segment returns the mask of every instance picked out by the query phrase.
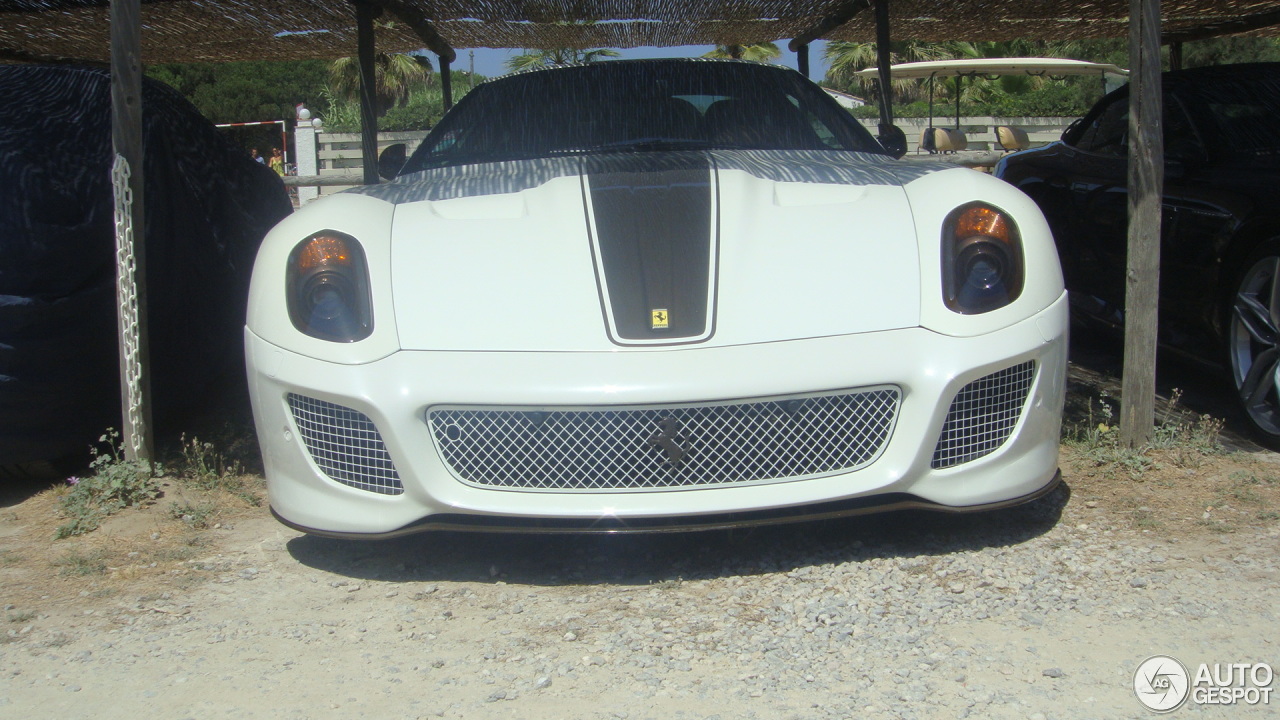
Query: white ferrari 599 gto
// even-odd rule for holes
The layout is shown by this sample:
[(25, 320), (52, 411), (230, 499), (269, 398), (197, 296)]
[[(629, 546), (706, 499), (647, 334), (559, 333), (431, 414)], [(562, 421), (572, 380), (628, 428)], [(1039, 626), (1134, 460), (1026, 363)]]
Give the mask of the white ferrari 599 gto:
[(246, 332), (248, 371), (273, 512), (289, 526), (326, 536), (379, 537), (437, 528), (606, 531), (720, 527), (911, 507), (956, 511), (990, 509), (1042, 496), (1055, 486), (1066, 358), (1067, 308), (1055, 246), (1040, 211), (1023, 193), (986, 174), (945, 164), (897, 161), (823, 91), (790, 69), (736, 61), (648, 60), (606, 62), (525, 72), (482, 83), (450, 111), (388, 183), (354, 189), (311, 204), (279, 224), (264, 241), (254, 269)]

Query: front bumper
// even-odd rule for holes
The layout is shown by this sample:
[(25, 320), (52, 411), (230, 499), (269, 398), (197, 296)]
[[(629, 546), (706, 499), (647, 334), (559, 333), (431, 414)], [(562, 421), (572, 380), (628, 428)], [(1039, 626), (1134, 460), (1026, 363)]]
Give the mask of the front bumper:
[[(1038, 497), (1056, 483), (1059, 433), (1066, 369), (1067, 310), (1065, 295), (1040, 314), (999, 331), (972, 338), (949, 337), (919, 328), (744, 346), (589, 352), (525, 353), (398, 352), (372, 363), (342, 366), (289, 352), (246, 331), (247, 362), (256, 423), (265, 463), (272, 509), (286, 524), (320, 534), (370, 537), (446, 527), (488, 530), (529, 528), (576, 532), (714, 527), (917, 506), (944, 509), (986, 509)], [(893, 433), (874, 462), (857, 470), (801, 479), (731, 486), (670, 488), (660, 491), (531, 491), (470, 486), (457, 479), (443, 461), (424, 417), (433, 406), (602, 407), (713, 402), (885, 385), (898, 386), (902, 396)], [(375, 494), (336, 482), (317, 466), (304, 444), (286, 398), (291, 392), (363, 412), (377, 428), (403, 485), (402, 494)], [(989, 455), (942, 470), (930, 465), (948, 410), (958, 391), (973, 381), (1030, 359), (1037, 370), (1018, 422), (1007, 440)]]

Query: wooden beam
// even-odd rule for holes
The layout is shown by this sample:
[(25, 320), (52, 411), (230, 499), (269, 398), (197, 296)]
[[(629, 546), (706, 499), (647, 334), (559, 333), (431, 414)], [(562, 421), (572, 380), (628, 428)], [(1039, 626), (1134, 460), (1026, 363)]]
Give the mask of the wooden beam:
[(871, 0), (847, 0), (838, 7), (834, 13), (819, 20), (816, 24), (796, 35), (789, 43), (789, 49), (793, 52), (797, 52), (800, 47), (811, 43), (850, 21), (855, 15), (871, 6)]
[(116, 198), (117, 296), (123, 449), (127, 460), (149, 462), (154, 456), (152, 443), (149, 350), (147, 319), (146, 250), (143, 204), (143, 170), (144, 164), (140, 0), (111, 0), (110, 15), (112, 126), (113, 161), (112, 166), (112, 184)]
[(1183, 46), (1183, 42), (1179, 41), (1170, 43), (1169, 56), (1169, 70), (1174, 71), (1183, 69), (1184, 59)]
[(364, 0), (353, 0), (357, 17), (357, 57), (361, 78), (360, 96), (363, 176), (365, 185), (379, 184), (380, 180), (377, 170), (377, 127), (376, 94), (375, 42), (373, 21), (382, 14), (382, 8)]
[(1120, 426), (1122, 442), (1135, 449), (1149, 443), (1153, 433), (1157, 338), (1163, 168), (1162, 105), (1159, 0), (1130, 0), (1129, 60), (1130, 64), (1128, 187), (1128, 247), (1125, 306), (1125, 334)]
[(426, 48), (430, 50), (435, 54), (451, 63), (456, 60), (456, 52), (440, 34), (432, 22), (417, 6), (403, 0), (368, 0), (383, 8), (407, 24), (424, 43)]
[(451, 81), (451, 61), (443, 56), (439, 57), (442, 92), (442, 100), (443, 110), (446, 112), (452, 108), (453, 104)]
[(882, 135), (887, 127), (893, 125), (892, 106), (892, 99), (890, 31), (888, 6), (889, 0), (875, 0), (876, 45), (878, 68), (878, 79), (880, 114), (879, 122)]
[(805, 44), (796, 49), (798, 71), (805, 77), (808, 78), (810, 74), (810, 68), (809, 45)]
[(1197, 28), (1173, 31), (1162, 36), (1162, 43), (1167, 44), (1175, 42), (1187, 42), (1246, 32), (1280, 25), (1280, 11), (1269, 11), (1208, 24)]

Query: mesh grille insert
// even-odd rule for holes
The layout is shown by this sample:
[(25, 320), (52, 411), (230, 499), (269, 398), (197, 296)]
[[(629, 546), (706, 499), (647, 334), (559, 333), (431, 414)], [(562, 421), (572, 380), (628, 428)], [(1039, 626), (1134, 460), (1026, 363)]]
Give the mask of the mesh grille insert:
[(465, 483), (487, 487), (564, 491), (633, 490), (715, 486), (787, 479), (861, 468), (876, 459), (892, 433), (900, 397), (897, 387), (879, 387), (779, 399), (679, 406), (547, 411), (442, 407), (429, 409), (427, 419), (442, 457), (456, 475)]
[(1035, 361), (1028, 361), (973, 381), (959, 391), (950, 407), (931, 462), (932, 468), (947, 468), (979, 458), (994, 452), (1008, 439), (1019, 419), (1035, 374)]
[(332, 479), (345, 485), (375, 493), (392, 495), (403, 493), (403, 487), (379, 431), (366, 415), (350, 408), (324, 401), (290, 393), (287, 400), (305, 445), (316, 465)]

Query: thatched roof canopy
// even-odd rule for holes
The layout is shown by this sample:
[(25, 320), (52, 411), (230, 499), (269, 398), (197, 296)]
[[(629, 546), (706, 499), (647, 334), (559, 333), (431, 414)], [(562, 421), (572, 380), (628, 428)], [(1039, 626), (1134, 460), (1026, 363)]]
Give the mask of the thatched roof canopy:
[[(389, 10), (378, 20), (377, 41), (379, 50), (406, 51), (427, 46), (433, 49), (674, 46), (679, 45), (749, 43), (786, 40), (832, 25), (831, 19), (853, 18), (821, 36), (830, 40), (873, 41), (875, 22), (865, 0), (368, 0)], [(143, 61), (148, 62), (329, 58), (353, 54), (356, 41), (355, 16), (350, 0), (143, 0)], [(1061, 40), (1127, 36), (1129, 0), (892, 0), (890, 13), (894, 39), (995, 41), (1028, 38)], [(105, 62), (109, 56), (108, 0), (0, 0), (0, 60), (69, 58)], [(1280, 35), (1280, 0), (1163, 0), (1163, 29), (1167, 39), (1188, 39), (1219, 34)], [(426, 42), (433, 32), (439, 40)]]

